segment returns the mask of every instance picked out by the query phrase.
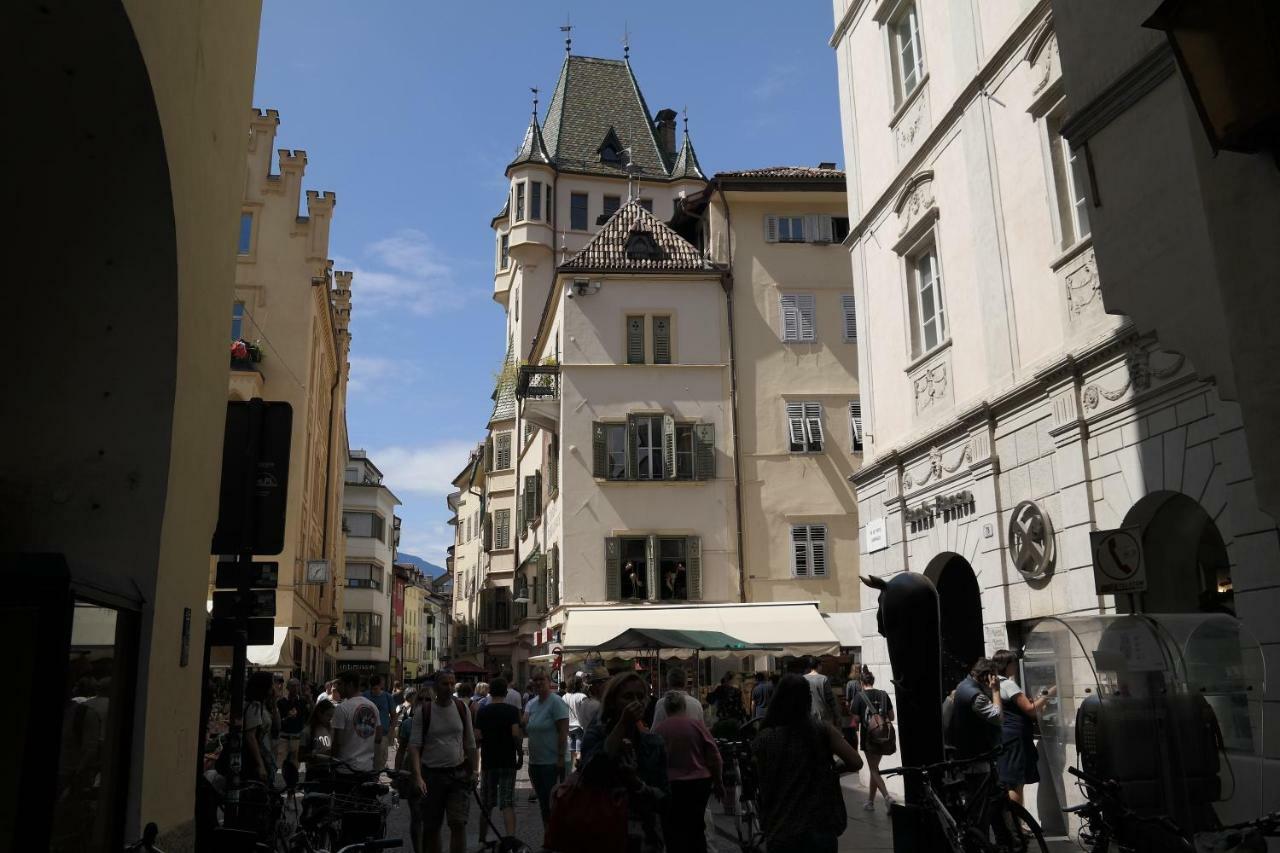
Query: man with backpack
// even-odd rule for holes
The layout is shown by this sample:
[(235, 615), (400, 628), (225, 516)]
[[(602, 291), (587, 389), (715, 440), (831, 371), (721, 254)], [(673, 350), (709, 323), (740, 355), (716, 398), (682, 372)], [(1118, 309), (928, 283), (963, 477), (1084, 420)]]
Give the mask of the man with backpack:
[(447, 821), (450, 831), (449, 853), (466, 853), (466, 826), (469, 815), (470, 797), (477, 782), (478, 756), (471, 715), (465, 704), (453, 695), (456, 681), (452, 672), (442, 671), (436, 674), (433, 701), (423, 703), (413, 718), (409, 751), (414, 783), (422, 799), (421, 808), (424, 849), (429, 853), (441, 853), (441, 824)]

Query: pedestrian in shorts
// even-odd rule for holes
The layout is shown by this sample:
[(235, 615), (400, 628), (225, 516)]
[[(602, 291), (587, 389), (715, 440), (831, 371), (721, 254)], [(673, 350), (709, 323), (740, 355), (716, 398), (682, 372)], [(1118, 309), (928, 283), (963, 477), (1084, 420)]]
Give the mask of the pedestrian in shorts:
[(415, 784), (423, 798), (421, 830), (424, 850), (428, 853), (440, 853), (442, 823), (448, 822), (450, 832), (449, 853), (466, 853), (466, 824), (469, 817), (470, 798), (477, 782), (478, 756), (471, 715), (465, 704), (454, 696), (455, 678), (450, 671), (436, 673), (433, 701), (424, 703), (413, 719), (410, 744), (411, 766)]
[(514, 791), (516, 771), (522, 765), (520, 711), (504, 700), (508, 689), (505, 678), (497, 677), (488, 686), (492, 701), (477, 711), (475, 727), (481, 755), (482, 767), (481, 779), (483, 811), (479, 825), (479, 840), (482, 845), (488, 844), (489, 815), (495, 807), (501, 812), (506, 836), (513, 836), (516, 831), (516, 820)]

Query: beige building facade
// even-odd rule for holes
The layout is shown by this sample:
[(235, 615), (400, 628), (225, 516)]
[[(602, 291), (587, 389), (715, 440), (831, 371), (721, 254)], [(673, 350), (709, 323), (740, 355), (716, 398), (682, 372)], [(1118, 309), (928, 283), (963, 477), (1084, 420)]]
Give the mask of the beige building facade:
[[(0, 849), (115, 851), (155, 820), (165, 850), (191, 850), (196, 772), (208, 548), (215, 524), (226, 393), (226, 321), (235, 273), (235, 232), (245, 168), (243, 143), (253, 87), (260, 3), (216, 9), (187, 1), (162, 4), (129, 1), (75, 7), (22, 2), (5, 11), (16, 54), (9, 88), (12, 106), (42, 129), (10, 140), (12, 196), (24, 211), (10, 237), (27, 250), (15, 256), (15, 272), (27, 285), (11, 293), (16, 349), (30, 355), (24, 367), (6, 374), (5, 393), (23, 414), (6, 422), (6, 437), (16, 448), (0, 469), (5, 523), (0, 525), (6, 592), (0, 612), (30, 653), (13, 656), (10, 731), (16, 742), (40, 746), (16, 753), (0, 776)], [(102, 684), (105, 772), (91, 808), (71, 820), (54, 805), (68, 801), (58, 783), (63, 708), (84, 676)], [(78, 208), (70, 225), (67, 199), (93, 199)]]
[[(863, 466), (854, 473), (864, 572), (884, 579), (908, 570), (931, 578), (941, 598), (943, 684), (955, 684), (976, 658), (1000, 648), (1019, 649), (1029, 627), (1042, 617), (1139, 611), (1151, 613), (1237, 612), (1259, 636), (1273, 636), (1268, 587), (1275, 562), (1255, 546), (1274, 537), (1274, 522), (1259, 512), (1239, 409), (1187, 353), (1167, 343), (1160, 328), (1136, 325), (1107, 301), (1107, 275), (1093, 241), (1107, 239), (1085, 152), (1065, 133), (1075, 80), (1061, 66), (1048, 2), (962, 6), (921, 0), (879, 3), (837, 0), (831, 45), (836, 52), (849, 184), (850, 233), (865, 433)], [(1139, 596), (1097, 594), (1091, 532), (1135, 528), (1147, 567), (1147, 590)], [(876, 630), (876, 595), (867, 595), (863, 607), (864, 659), (887, 674), (888, 650)]]
[(304, 151), (281, 149), (278, 156), (274, 146), (280, 119), (275, 110), (251, 112), (246, 183), (238, 236), (235, 298), (229, 323), (233, 351), (228, 394), (231, 400), (263, 399), (289, 402), (293, 413), (284, 551), (274, 558), (281, 566), (276, 613), (275, 650), (256, 658), (260, 665), (321, 680), (333, 674), (341, 599), (343, 555), (342, 510), (343, 472), (347, 464), (346, 401), (350, 346), (351, 272), (334, 272), (328, 255), (335, 194), (305, 191), (305, 215), (298, 216), (307, 159)]
[(376, 673), (390, 678), (392, 658), (392, 599), (395, 582), (395, 562), (399, 531), (395, 508), (401, 502), (383, 482), (383, 474), (363, 450), (353, 449), (346, 466), (341, 524), (346, 537), (346, 549), (341, 596), (341, 618), (337, 669), (357, 671), (366, 676)]

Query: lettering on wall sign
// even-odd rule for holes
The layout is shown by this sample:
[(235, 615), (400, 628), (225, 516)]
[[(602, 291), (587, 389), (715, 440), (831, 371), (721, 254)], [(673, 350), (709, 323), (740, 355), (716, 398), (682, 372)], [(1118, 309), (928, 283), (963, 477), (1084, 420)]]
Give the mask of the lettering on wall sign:
[(948, 495), (940, 495), (915, 507), (908, 507), (905, 512), (905, 517), (908, 522), (914, 525), (924, 524), (929, 527), (935, 518), (941, 517), (944, 522), (968, 515), (972, 512), (975, 500), (971, 491), (964, 490)]

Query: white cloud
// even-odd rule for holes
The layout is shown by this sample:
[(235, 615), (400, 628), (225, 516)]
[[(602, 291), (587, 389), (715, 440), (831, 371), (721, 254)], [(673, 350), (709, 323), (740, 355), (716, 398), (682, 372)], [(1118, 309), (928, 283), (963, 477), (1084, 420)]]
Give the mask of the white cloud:
[(462, 441), (449, 441), (418, 448), (395, 446), (368, 450), (369, 456), (384, 474), (384, 481), (398, 496), (419, 495), (442, 497), (453, 490), (452, 481), (466, 464), (475, 444)]
[(466, 298), (457, 281), (455, 263), (433, 244), (423, 232), (412, 229), (405, 229), (367, 246), (360, 261), (335, 258), (337, 267), (351, 269), (353, 273), (353, 308), (358, 312), (408, 311), (419, 316), (427, 316), (440, 310), (460, 307)]
[(439, 566), (444, 566), (446, 549), (454, 543), (454, 532), (452, 527), (443, 522), (424, 525), (410, 525), (407, 521), (401, 533), (400, 550), (420, 557)]
[(402, 391), (407, 383), (417, 374), (417, 365), (412, 361), (374, 356), (353, 355), (349, 358), (351, 369), (348, 387), (349, 393), (375, 397), (380, 396), (380, 392), (391, 390)]
[(799, 68), (793, 65), (784, 65), (774, 64), (769, 69), (765, 77), (753, 88), (752, 93), (757, 100), (766, 101), (771, 100), (783, 93), (797, 82), (799, 75)]

